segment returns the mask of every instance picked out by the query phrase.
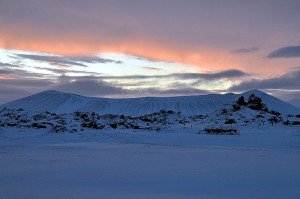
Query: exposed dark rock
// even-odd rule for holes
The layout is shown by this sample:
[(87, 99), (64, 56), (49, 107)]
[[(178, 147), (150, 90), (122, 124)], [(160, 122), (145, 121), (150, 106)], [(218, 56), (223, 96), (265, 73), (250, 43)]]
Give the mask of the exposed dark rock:
[(281, 113), (277, 111), (271, 110), (270, 113), (276, 116), (280, 116), (281, 114)]
[(241, 109), (241, 106), (238, 104), (233, 104), (233, 111), (237, 111)]
[(116, 123), (112, 123), (111, 122), (110, 127), (114, 129), (118, 128), (118, 124)]
[(247, 105), (248, 104), (245, 100), (243, 96), (242, 96), (238, 99), (237, 103), (238, 105), (243, 106)]
[(236, 120), (232, 119), (227, 119), (225, 122), (225, 124), (235, 124), (236, 122)]
[(39, 129), (43, 129), (47, 128), (47, 126), (43, 124), (36, 123), (32, 123), (32, 127), (35, 128)]
[(207, 133), (206, 134), (223, 135), (238, 135), (239, 133), (240, 132), (236, 129), (232, 129), (216, 128), (206, 128), (203, 130)]
[(262, 102), (262, 99), (258, 97), (253, 94), (252, 93), (249, 97), (248, 101), (248, 105), (247, 105), (250, 109), (255, 110), (261, 110), (266, 107), (265, 106)]

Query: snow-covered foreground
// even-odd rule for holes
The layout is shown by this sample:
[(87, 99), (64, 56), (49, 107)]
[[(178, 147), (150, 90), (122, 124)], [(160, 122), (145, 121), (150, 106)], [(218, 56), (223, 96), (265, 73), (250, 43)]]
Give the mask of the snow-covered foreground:
[(253, 128), (246, 128), (241, 130), (241, 134), (236, 136), (196, 134), (194, 129), (181, 127), (157, 133), (127, 130), (109, 131), (98, 132), (94, 131), (72, 134), (58, 134), (48, 133), (42, 130), (15, 128), (0, 128), (0, 198), (273, 198), (299, 198), (300, 192), (300, 131), (298, 127), (277, 127)]

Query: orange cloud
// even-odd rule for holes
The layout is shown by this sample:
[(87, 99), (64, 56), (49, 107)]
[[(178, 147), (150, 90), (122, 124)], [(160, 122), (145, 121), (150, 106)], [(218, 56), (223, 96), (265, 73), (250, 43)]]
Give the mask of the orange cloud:
[[(87, 35), (71, 35), (69, 36), (61, 35), (57, 37), (52, 36), (48, 37), (33, 36), (24, 36), (16, 35), (14, 31), (7, 34), (2, 34), (0, 31), (0, 48), (13, 49), (65, 55), (92, 55), (100, 53), (126, 53), (138, 56), (145, 57), (157, 60), (169, 61), (194, 66), (198, 68), (199, 72), (208, 71), (214, 71), (230, 69), (237, 69), (242, 70), (248, 73), (256, 73), (253, 75), (266, 75), (270, 76), (279, 75), (288, 69), (281, 66), (289, 65), (294, 67), (293, 61), (281, 60), (270, 61), (263, 58), (263, 54), (259, 55), (262, 59), (252, 56), (243, 56), (229, 53), (227, 49), (218, 49), (210, 47), (204, 47), (196, 49), (189, 49), (188, 46), (185, 47), (173, 45), (166, 43), (160, 43), (144, 38), (138, 38), (134, 39), (129, 37), (123, 40), (115, 41), (111, 38), (106, 37), (101, 39)], [(273, 70), (269, 70), (271, 66)]]
[[(108, 1), (92, 0), (85, 1), (59, 0), (45, 1), (39, 0), (15, 1), (1, 1), (0, 12), (0, 47), (3, 48), (60, 54), (78, 54), (82, 55), (106, 52), (123, 53), (128, 53), (140, 56), (192, 65), (197, 66), (200, 70), (219, 70), (236, 68), (248, 72), (270, 74), (282, 72), (298, 64), (297, 60), (286, 61), (263, 59), (266, 55), (280, 44), (288, 43), (292, 44), (298, 41), (298, 21), (292, 12), (286, 8), (297, 7), (296, 3), (292, 3), (288, 6), (283, 6), (279, 1), (273, 3), (271, 7), (267, 1), (252, 2), (248, 1), (233, 7), (229, 2), (214, 3), (209, 1), (184, 1), (180, 0), (164, 1), (143, 1), (121, 0)], [(246, 55), (229, 53), (233, 50), (254, 47), (261, 49)], [(274, 14), (275, 7), (280, 9), (282, 14)]]
[(5, 79), (13, 79), (15, 77), (11, 75), (0, 75), (0, 80)]
[(0, 48), (15, 49), (29, 51), (67, 55), (82, 55), (102, 53), (126, 53), (158, 60), (168, 61), (197, 66), (201, 69), (208, 70), (219, 70), (233, 67), (232, 63), (235, 62), (234, 58), (226, 53), (211, 49), (195, 50), (197, 51), (190, 50), (185, 47), (179, 47), (161, 43), (160, 44), (154, 41), (149, 41), (148, 39), (136, 38), (138, 39), (130, 38), (126, 39), (126, 41), (116, 42), (111, 42), (112, 38), (104, 38), (101, 40), (91, 39), (90, 35), (83, 35), (77, 36), (73, 35), (67, 36), (62, 35), (57, 38), (51, 37), (42, 38), (15, 34), (15, 32), (11, 32), (6, 34), (0, 34)]

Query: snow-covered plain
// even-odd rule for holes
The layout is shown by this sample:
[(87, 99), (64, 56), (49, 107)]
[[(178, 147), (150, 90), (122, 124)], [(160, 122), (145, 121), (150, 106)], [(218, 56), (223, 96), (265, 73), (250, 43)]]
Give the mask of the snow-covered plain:
[(272, 127), (265, 129), (251, 128), (242, 130), (239, 136), (195, 134), (195, 129), (183, 127), (158, 133), (137, 131), (106, 131), (102, 133), (95, 131), (88, 131), (84, 133), (68, 134), (55, 134), (39, 130), (35, 130), (8, 128), (0, 130), (0, 198), (299, 198), (300, 192), (300, 130), (295, 127), (284, 128)]
[[(0, 198), (146, 198), (290, 198), (300, 198), (300, 146), (299, 109), (259, 91), (253, 91), (242, 94), (245, 98), (254, 93), (262, 99), (264, 106), (259, 108), (259, 99), (255, 97), (254, 104), (249, 100), (246, 105), (238, 105), (237, 98), (241, 96), (232, 94), (167, 98), (144, 98), (115, 100), (90, 98), (51, 91), (47, 91), (1, 106), (0, 114)], [(205, 128), (226, 128), (239, 130), (235, 135), (208, 134)], [(155, 112), (161, 108), (172, 109)], [(107, 102), (98, 107), (101, 101)], [(128, 115), (132, 109), (133, 116)], [(110, 112), (114, 114), (103, 115)]]

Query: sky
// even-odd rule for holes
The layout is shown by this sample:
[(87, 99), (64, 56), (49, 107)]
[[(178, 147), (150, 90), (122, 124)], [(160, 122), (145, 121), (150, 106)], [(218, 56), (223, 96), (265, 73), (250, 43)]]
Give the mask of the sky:
[(46, 90), (55, 90), (89, 96), (118, 98), (129, 97), (195, 95), (211, 93), (224, 93), (231, 92), (238, 93), (253, 89), (259, 89), (284, 100), (300, 98), (300, 0), (294, 0), (189, 0), (62, 0), (0, 0), (0, 104)]

